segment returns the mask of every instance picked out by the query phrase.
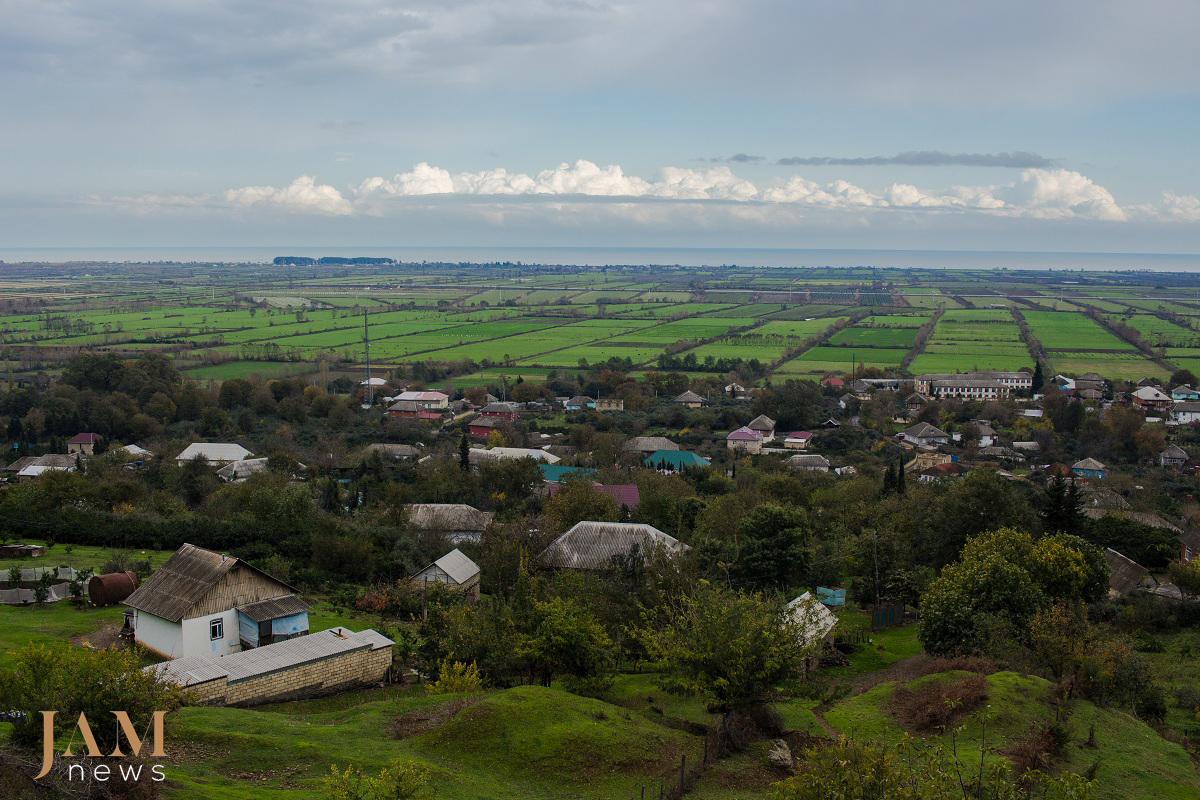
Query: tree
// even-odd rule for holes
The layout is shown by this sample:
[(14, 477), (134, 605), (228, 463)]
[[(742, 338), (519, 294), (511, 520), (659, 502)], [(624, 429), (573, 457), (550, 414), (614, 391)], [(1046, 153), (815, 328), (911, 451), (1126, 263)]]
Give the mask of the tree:
[(543, 513), (547, 521), (545, 526), (551, 533), (560, 534), (578, 522), (586, 520), (615, 522), (620, 520), (620, 513), (613, 498), (597, 490), (588, 477), (573, 477), (559, 484), (559, 491), (543, 503)]
[(782, 603), (763, 596), (724, 589), (702, 580), (693, 593), (679, 597), (677, 603), (647, 611), (635, 634), (651, 659), (663, 664), (663, 688), (674, 693), (706, 695), (724, 713), (744, 711), (772, 696), (778, 687), (792, 686), (802, 675), (804, 661), (809, 652), (802, 628)]
[(1087, 520), (1082, 512), (1084, 501), (1074, 479), (1066, 479), (1056, 474), (1047, 485), (1042, 500), (1039, 515), (1047, 532), (1058, 532), (1078, 534)]
[(460, 438), (459, 447), (459, 466), (462, 471), (467, 472), (470, 470), (470, 460), (469, 456), (470, 446), (468, 435), (464, 432)]
[(806, 512), (802, 509), (763, 503), (752, 510), (739, 526), (739, 548), (732, 575), (738, 585), (751, 590), (787, 591), (797, 585), (806, 573), (811, 561), (810, 543), (811, 529)]
[(549, 687), (555, 675), (567, 676), (578, 681), (604, 679), (611, 666), (611, 641), (594, 615), (580, 603), (569, 598), (553, 597), (545, 601), (533, 601), (534, 626), (530, 632), (519, 639), (516, 649), (518, 656), (528, 660), (532, 669), (541, 679), (543, 686)]
[(1032, 389), (1034, 393), (1041, 392), (1045, 379), (1043, 367), (1040, 360), (1036, 362), (1032, 378)]
[(1172, 561), (1168, 567), (1168, 574), (1171, 582), (1177, 586), (1183, 595), (1193, 598), (1200, 597), (1200, 560), (1194, 559), (1190, 561)]
[(1180, 369), (1172, 373), (1169, 380), (1170, 384), (1174, 386), (1184, 384), (1196, 388), (1199, 381), (1194, 373), (1187, 369)]
[(930, 586), (922, 600), (918, 636), (928, 652), (939, 655), (984, 652), (1004, 646), (1009, 639), (1022, 642), (1029, 638), (1029, 618), (1055, 601), (1096, 601), (1107, 591), (1109, 576), (1106, 562), (1098, 549), (1077, 537), (1058, 534), (1035, 541), (1029, 534), (1011, 529), (1001, 529), (969, 539), (959, 560), (947, 566)]

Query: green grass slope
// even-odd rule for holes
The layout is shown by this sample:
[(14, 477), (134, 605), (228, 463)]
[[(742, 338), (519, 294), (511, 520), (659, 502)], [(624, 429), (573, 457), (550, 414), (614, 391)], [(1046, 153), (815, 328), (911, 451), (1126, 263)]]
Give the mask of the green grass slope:
[[(1122, 711), (1098, 707), (1087, 701), (1074, 701), (1068, 726), (1070, 738), (1059, 767), (1083, 774), (1099, 759), (1094, 790), (1098, 800), (1121, 800), (1134, 797), (1189, 798), (1200, 797), (1200, 775), (1182, 747), (1165, 739), (1143, 722)], [(1055, 712), (1046, 700), (1051, 683), (1041, 678), (1009, 672), (999, 672), (986, 677), (987, 695), (984, 707), (958, 723), (961, 728), (956, 741), (959, 757), (967, 763), (978, 763), (981, 743), (989, 760), (1003, 758), (999, 753), (1023, 739), (1032, 726), (1052, 721)], [(886, 708), (897, 683), (884, 683), (858, 696), (843, 700), (824, 713), (825, 720), (837, 730), (858, 741), (898, 742), (906, 731)], [(968, 673), (953, 672), (931, 675), (909, 682), (909, 686), (961, 677)], [(1095, 724), (1096, 748), (1086, 746), (1089, 727)], [(941, 735), (949, 743), (950, 733)]]
[(436, 715), (448, 698), (391, 688), (255, 709), (187, 708), (178, 712), (175, 725), (168, 731), (168, 777), (173, 781), (172, 796), (183, 798), (322, 798), (321, 783), (333, 762), (343, 767), (351, 763), (373, 773), (396, 757), (430, 768), (439, 798), (470, 800), (631, 797), (677, 768), (681, 753), (698, 759), (702, 742), (697, 738), (655, 724), (630, 710), (552, 689), (525, 687), (489, 694), (429, 731), (399, 739), (391, 732), (396, 717)]

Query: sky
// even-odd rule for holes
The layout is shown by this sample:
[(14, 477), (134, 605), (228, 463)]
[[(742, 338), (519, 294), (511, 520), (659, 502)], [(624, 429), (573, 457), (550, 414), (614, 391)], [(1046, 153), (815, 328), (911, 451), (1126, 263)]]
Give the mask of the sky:
[(582, 246), (867, 248), (1200, 253), (1200, 47), (1200, 5), (1192, 0), (980, 0), (976, 2), (849, 0), (438, 0), (0, 0), (0, 247), (227, 246)]

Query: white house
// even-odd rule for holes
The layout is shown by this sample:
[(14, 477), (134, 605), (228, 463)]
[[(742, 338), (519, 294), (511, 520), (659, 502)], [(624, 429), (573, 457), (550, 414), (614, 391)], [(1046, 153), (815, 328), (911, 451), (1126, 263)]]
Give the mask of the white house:
[(211, 466), (219, 466), (233, 462), (240, 461), (253, 454), (245, 448), (235, 443), (215, 443), (202, 442), (191, 444), (176, 457), (177, 464), (183, 465), (193, 460), (198, 456)]
[(920, 446), (930, 446), (945, 445), (950, 442), (950, 435), (927, 422), (921, 422), (902, 431), (900, 435), (904, 441)]
[(1188, 424), (1200, 422), (1200, 402), (1182, 402), (1174, 404), (1170, 412), (1170, 417), (1172, 421), (1180, 424)]
[(415, 585), (424, 588), (433, 583), (441, 583), (460, 591), (468, 599), (474, 601), (479, 599), (480, 569), (471, 559), (456, 548), (414, 575), (410, 580)]
[(238, 559), (185, 543), (124, 601), (133, 611), (126, 611), (127, 623), (133, 629), (135, 641), (156, 653), (171, 659), (199, 655), (218, 657), (308, 633), (308, 605), (296, 595), (295, 589)]
[(421, 409), (447, 409), (449, 404), (449, 398), (446, 394), (435, 391), (405, 391), (394, 398), (395, 401), (416, 403)]

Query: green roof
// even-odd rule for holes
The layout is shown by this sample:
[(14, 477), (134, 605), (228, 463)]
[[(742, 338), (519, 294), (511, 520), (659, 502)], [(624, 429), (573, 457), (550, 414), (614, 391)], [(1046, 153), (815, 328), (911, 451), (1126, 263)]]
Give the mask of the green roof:
[(574, 473), (579, 472), (584, 475), (589, 475), (597, 471), (595, 469), (573, 466), (540, 463), (539, 466), (543, 474), (543, 478), (545, 481), (557, 483)]
[(708, 460), (690, 451), (683, 451), (657, 450), (644, 459), (644, 465), (651, 468), (659, 468), (660, 463), (671, 469), (682, 469), (688, 467), (705, 467), (711, 465)]

